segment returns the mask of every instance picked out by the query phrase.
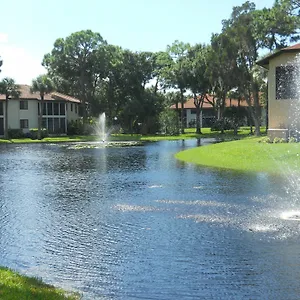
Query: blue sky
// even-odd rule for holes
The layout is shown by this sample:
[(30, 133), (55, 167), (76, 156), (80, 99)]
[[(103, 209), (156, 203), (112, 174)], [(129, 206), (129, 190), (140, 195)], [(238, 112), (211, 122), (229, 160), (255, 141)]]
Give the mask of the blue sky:
[[(246, 1), (240, 0), (117, 0), (43, 0), (10, 0), (1, 2), (0, 55), (3, 60), (2, 72), (0, 74), (0, 78), (8, 76), (14, 78), (16, 82), (30, 84), (32, 79), (46, 71), (41, 65), (43, 56), (52, 50), (54, 41), (60, 37), (64, 38), (73, 32), (86, 29), (90, 29), (101, 34), (104, 39), (109, 43), (121, 46), (136, 51), (156, 51), (165, 50), (167, 46), (178, 40), (192, 44), (199, 43), (210, 43), (211, 33), (219, 33), (221, 29), (221, 21), (230, 17), (233, 6), (238, 6)], [(272, 6), (275, 0), (253, 0), (258, 9)]]

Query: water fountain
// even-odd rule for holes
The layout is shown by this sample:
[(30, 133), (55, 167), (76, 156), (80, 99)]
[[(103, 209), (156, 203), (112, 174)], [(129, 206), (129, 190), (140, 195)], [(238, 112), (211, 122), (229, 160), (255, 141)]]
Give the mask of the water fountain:
[[(136, 141), (131, 141), (113, 140), (109, 139), (111, 133), (115, 130), (115, 126), (108, 127), (107, 124), (107, 120), (105, 112), (104, 112), (99, 115), (99, 116), (96, 121), (93, 125), (93, 131), (97, 138), (95, 142), (82, 142), (71, 145), (68, 146), (69, 149), (96, 148), (117, 147), (124, 147), (131, 146), (142, 145), (142, 142)], [(114, 117), (114, 121), (118, 120)]]
[[(291, 96), (296, 99), (290, 99), (285, 101), (291, 101), (289, 112), (289, 139), (293, 138), (299, 142), (300, 136), (300, 122), (299, 118), (300, 114), (300, 108), (299, 104), (300, 100), (300, 53), (288, 64), (291, 66), (292, 74), (286, 74), (288, 78), (292, 77), (291, 83), (289, 87), (291, 90), (290, 94), (295, 96)], [(298, 207), (299, 198), (300, 190), (300, 183), (299, 172), (291, 170), (287, 165), (283, 165), (282, 171), (286, 178), (287, 182), (286, 191), (287, 197), (289, 197), (291, 205), (291, 210), (285, 211), (281, 213), (280, 218), (284, 220), (300, 221), (300, 211)]]
[(102, 114), (100, 114), (96, 123), (95, 128), (96, 135), (99, 136), (101, 142), (102, 140), (103, 144), (107, 139), (106, 122), (106, 115), (104, 111)]

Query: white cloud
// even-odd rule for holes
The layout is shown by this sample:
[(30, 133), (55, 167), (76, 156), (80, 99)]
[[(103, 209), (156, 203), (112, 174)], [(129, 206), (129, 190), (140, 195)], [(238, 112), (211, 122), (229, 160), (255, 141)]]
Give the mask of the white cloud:
[(15, 79), (16, 83), (21, 84), (31, 84), (32, 79), (36, 78), (38, 75), (46, 73), (45, 68), (41, 66), (41, 62), (42, 58), (38, 58), (34, 57), (25, 49), (8, 43), (8, 39), (7, 35), (0, 33), (0, 54), (3, 64), (1, 68), (0, 79), (6, 77), (10, 77)]

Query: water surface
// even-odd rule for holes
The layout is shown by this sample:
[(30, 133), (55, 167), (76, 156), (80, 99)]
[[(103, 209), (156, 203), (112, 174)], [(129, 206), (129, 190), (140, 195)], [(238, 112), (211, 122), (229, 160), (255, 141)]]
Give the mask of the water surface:
[[(183, 141), (166, 141), (131, 147), (75, 149), (68, 144), (10, 145), (0, 145), (0, 264), (17, 270), (28, 275), (41, 277), (46, 282), (83, 293), (85, 299), (297, 299), (300, 293), (299, 222), (286, 219), (281, 215), (300, 208), (297, 197), (287, 194), (287, 182), (282, 178), (260, 173), (247, 174), (213, 169), (185, 164), (174, 159), (173, 155), (178, 151), (197, 146), (197, 140)], [(202, 145), (210, 141), (200, 141)]]

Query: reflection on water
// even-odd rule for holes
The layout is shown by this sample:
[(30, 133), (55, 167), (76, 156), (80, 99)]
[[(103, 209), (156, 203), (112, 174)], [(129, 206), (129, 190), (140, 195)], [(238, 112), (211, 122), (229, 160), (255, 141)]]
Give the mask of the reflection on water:
[(297, 299), (300, 292), (299, 243), (300, 223), (292, 219), (298, 218), (300, 207), (296, 194), (291, 198), (291, 191), (285, 189), (286, 183), (282, 178), (269, 176), (263, 173), (249, 174), (199, 167), (176, 161), (173, 156), (177, 151), (208, 143), (193, 140), (150, 143), (143, 146), (109, 148), (69, 147), (62, 145), (0, 145), (0, 264), (33, 276), (38, 276), (50, 283), (82, 292), (86, 299)]

